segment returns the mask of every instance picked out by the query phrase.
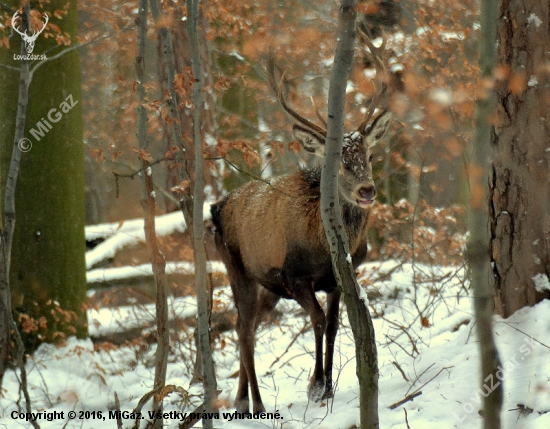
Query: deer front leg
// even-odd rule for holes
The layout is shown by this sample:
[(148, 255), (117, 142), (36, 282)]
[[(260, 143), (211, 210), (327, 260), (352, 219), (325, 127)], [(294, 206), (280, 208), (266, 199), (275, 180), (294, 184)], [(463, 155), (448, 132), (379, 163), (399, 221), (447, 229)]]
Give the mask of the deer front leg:
[(323, 338), (326, 326), (326, 319), (324, 313), (315, 296), (312, 282), (305, 280), (290, 280), (289, 285), (293, 293), (294, 298), (310, 316), (313, 327), (315, 339), (315, 365), (313, 375), (310, 381), (308, 392), (309, 399), (314, 402), (320, 402), (325, 391), (325, 380), (323, 370)]

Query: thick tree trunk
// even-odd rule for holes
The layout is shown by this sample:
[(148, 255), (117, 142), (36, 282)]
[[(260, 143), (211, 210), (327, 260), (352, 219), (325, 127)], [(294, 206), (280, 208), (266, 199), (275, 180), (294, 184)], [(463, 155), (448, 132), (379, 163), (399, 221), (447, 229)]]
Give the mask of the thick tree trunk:
[(497, 95), (498, 123), (492, 140), (495, 152), (490, 189), (492, 263), (496, 290), (496, 311), (506, 317), (527, 305), (533, 305), (546, 297), (550, 297), (549, 291), (537, 292), (534, 279), (542, 279), (543, 284), (550, 274), (550, 114), (548, 106), (550, 80), (547, 67), (550, 49), (549, 0), (501, 0), (499, 38), (499, 61), (508, 77), (497, 83)]
[[(48, 340), (53, 340), (55, 331), (71, 332), (52, 315), (52, 302), (58, 302), (63, 310), (73, 311), (78, 317), (70, 326), (76, 328), (74, 333), (82, 337), (87, 335), (86, 316), (82, 310), (86, 297), (84, 218), (84, 157), (80, 62), (78, 52), (74, 50), (57, 59), (46, 63), (34, 71), (30, 87), (24, 136), (30, 143), (28, 152), (22, 154), (15, 201), (17, 220), (13, 241), (10, 275), (13, 308), (34, 318), (44, 316), (48, 319), (47, 332), (39, 332)], [(2, 127), (0, 134), (0, 152), (2, 171), (2, 190), (5, 185), (9, 162), (12, 152), (17, 106), (18, 74), (0, 67), (0, 123)], [(59, 21), (52, 12), (66, 7), (67, 2), (56, 0), (46, 4), (50, 24), (58, 25), (63, 33), (69, 34), (75, 44), (78, 27), (77, 5), (75, 0), (69, 0), (68, 13)], [(9, 49), (0, 49), (0, 63), (18, 68), (21, 62), (12, 57), (20, 52), (21, 37), (14, 32)], [(46, 38), (43, 33), (37, 37), (33, 53), (37, 55), (46, 53), (54, 47), (59, 52), (55, 38)], [(44, 340), (29, 332), (26, 336), (27, 352)], [(13, 8), (19, 7), (20, 1), (9, 1)]]

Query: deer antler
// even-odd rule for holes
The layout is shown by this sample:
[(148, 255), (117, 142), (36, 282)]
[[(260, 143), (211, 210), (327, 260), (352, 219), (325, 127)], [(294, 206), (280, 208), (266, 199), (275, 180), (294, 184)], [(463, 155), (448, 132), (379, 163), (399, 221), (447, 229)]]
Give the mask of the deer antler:
[(16, 26), (15, 22), (18, 16), (20, 16), (19, 12), (15, 12), (13, 16), (11, 21), (12, 27), (15, 31), (23, 37), (27, 37), (26, 31), (25, 29), (25, 33), (20, 32)]
[(386, 39), (383, 39), (381, 46), (377, 48), (372, 42), (369, 36), (359, 29), (359, 34), (369, 49), (373, 57), (373, 61), (375, 65), (377, 80), (381, 83), (381, 87), (376, 92), (370, 103), (364, 118), (357, 130), (358, 132), (363, 133), (366, 126), (373, 117), (375, 109), (377, 108), (381, 101), (385, 102), (385, 98), (388, 86), (386, 81), (387, 71), (384, 62), (384, 55), (386, 43)]
[(49, 21), (49, 18), (47, 14), (44, 14), (45, 20), (43, 26), (40, 30), (34, 30), (31, 36), (28, 35), (26, 29), (23, 33), (17, 28), (15, 22), (18, 16), (21, 17), (18, 11), (12, 17), (11, 24), (12, 22), (12, 27), (17, 33), (21, 35), (22, 39), (26, 42), (27, 46), (27, 51), (29, 54), (33, 52), (35, 42), (39, 34), (41, 34), (44, 30)]
[(314, 106), (317, 117), (323, 125), (325, 129), (328, 129), (328, 125), (326, 121), (321, 114), (314, 100), (313, 96), (310, 97), (313, 106)]
[[(36, 31), (36, 36), (44, 31), (45, 28), (49, 21), (49, 17), (45, 12), (44, 17), (45, 15), (45, 21), (44, 21), (42, 29), (41, 29), (38, 31)], [(33, 36), (34, 38), (34, 33)]]
[[(276, 82), (275, 77), (275, 64), (273, 55), (269, 55), (267, 66), (268, 77), (270, 85), (277, 94), (280, 103), (284, 110), (288, 113), (295, 119), (299, 122), (304, 125), (312, 131), (318, 134), (322, 137), (326, 137), (327, 133), (326, 129), (325, 129), (303, 117), (294, 110), (287, 104), (282, 92), (281, 85)], [(284, 74), (281, 77), (281, 81), (283, 80)]]

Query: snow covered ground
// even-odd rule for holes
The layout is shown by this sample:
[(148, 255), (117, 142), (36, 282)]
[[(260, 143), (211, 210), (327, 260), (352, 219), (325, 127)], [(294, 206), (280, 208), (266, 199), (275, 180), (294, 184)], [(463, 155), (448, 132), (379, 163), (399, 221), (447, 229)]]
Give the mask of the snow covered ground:
[[(361, 282), (370, 293), (378, 348), (380, 375), (379, 411), (381, 428), (407, 429), (406, 418), (411, 429), (452, 428), (482, 428), (482, 420), (478, 413), (483, 395), (490, 386), (480, 391), (478, 347), (471, 299), (468, 295), (463, 270), (455, 267), (399, 266), (394, 262), (364, 264), (359, 270)], [(257, 336), (256, 361), (263, 399), (267, 412), (278, 413), (278, 419), (237, 420), (224, 419), (222, 413), (232, 413), (231, 404), (236, 392), (238, 364), (235, 331), (226, 332), (215, 342), (215, 358), (222, 408), (215, 428), (350, 428), (359, 423), (358, 396), (353, 340), (344, 309), (335, 354), (336, 395), (334, 399), (320, 404), (308, 404), (306, 390), (313, 363), (313, 334), (310, 328), (299, 334), (309, 320), (293, 301), (281, 301), (278, 307), (283, 316), (272, 325), (261, 326)], [(144, 393), (151, 389), (154, 372), (153, 357), (154, 345), (147, 350), (131, 347), (95, 350), (91, 341), (71, 339), (62, 347), (43, 345), (27, 362), (33, 410), (47, 412), (37, 421), (42, 428), (116, 428), (116, 421), (109, 411), (114, 409), (114, 392), (119, 396), (122, 411), (131, 411)], [(546, 429), (550, 427), (550, 321), (550, 302), (544, 301), (535, 307), (521, 310), (507, 320), (495, 317), (495, 335), (503, 366), (500, 376), (504, 382), (503, 428), (531, 428)], [(172, 344), (172, 356), (168, 368), (167, 383), (180, 386), (188, 392), (188, 399), (174, 392), (165, 399), (165, 412), (191, 413), (201, 401), (201, 386), (190, 386), (190, 373), (193, 359), (177, 344)], [(97, 334), (142, 325), (153, 313), (152, 307), (89, 310), (90, 332)], [(5, 378), (0, 406), (0, 427), (14, 428), (31, 426), (24, 419), (24, 404), (16, 375), (9, 371)], [(193, 317), (197, 309), (192, 298), (171, 299), (171, 318)], [(232, 307), (230, 289), (226, 287), (216, 292), (217, 310)], [(418, 391), (423, 392), (413, 400), (391, 409), (391, 405)], [(177, 428), (178, 418), (165, 420), (166, 427)], [(147, 426), (149, 403), (145, 408), (141, 428)], [(132, 427), (133, 420), (123, 419), (124, 427)], [(70, 411), (76, 412), (76, 419), (67, 419)]]

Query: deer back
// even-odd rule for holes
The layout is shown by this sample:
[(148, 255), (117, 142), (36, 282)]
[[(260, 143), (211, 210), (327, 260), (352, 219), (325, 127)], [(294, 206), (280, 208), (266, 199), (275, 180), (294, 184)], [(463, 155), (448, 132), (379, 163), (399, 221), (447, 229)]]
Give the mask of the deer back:
[[(308, 266), (308, 261), (316, 265), (321, 265), (331, 271), (330, 254), (321, 218), (320, 205), (320, 168), (308, 170), (301, 170), (292, 174), (281, 176), (269, 183), (258, 181), (250, 182), (232, 193), (213, 206), (212, 213), (217, 232), (223, 237), (223, 242), (226, 249), (241, 260), (247, 272), (257, 280), (264, 278), (272, 269), (281, 270), (289, 258), (295, 258), (292, 252), (299, 252), (302, 263)], [(349, 237), (351, 254), (362, 261), (366, 255), (366, 248), (368, 211), (344, 202), (342, 207), (345, 226)], [(305, 265), (304, 270), (309, 271)]]

